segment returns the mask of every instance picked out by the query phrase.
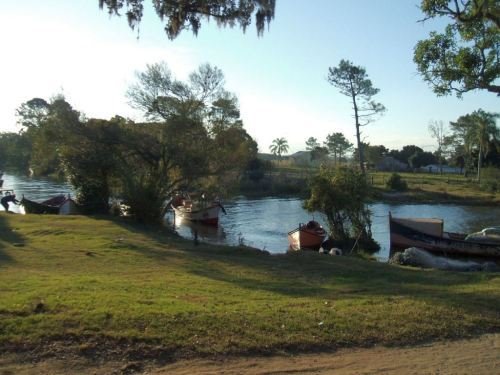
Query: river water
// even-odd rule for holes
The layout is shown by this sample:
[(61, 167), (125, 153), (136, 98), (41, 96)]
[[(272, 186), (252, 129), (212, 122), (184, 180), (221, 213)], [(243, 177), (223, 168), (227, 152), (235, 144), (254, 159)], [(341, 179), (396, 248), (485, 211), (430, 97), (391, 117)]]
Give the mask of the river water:
[[(288, 250), (287, 233), (299, 225), (313, 219), (325, 223), (322, 214), (310, 214), (302, 208), (302, 200), (294, 198), (287, 199), (279, 198), (250, 199), (240, 197), (223, 202), (227, 215), (221, 214), (220, 223), (217, 228), (176, 220), (175, 227), (180, 235), (191, 240), (196, 234), (199, 240), (216, 244), (225, 244), (234, 245), (243, 244), (274, 253), (284, 253)], [(430, 204), (391, 204), (378, 203), (370, 205), (372, 213), (372, 228), (374, 239), (380, 244), (381, 250), (374, 255), (381, 261), (386, 261), (390, 255), (388, 213), (391, 212), (393, 216), (408, 217), (431, 217), (444, 219), (445, 231), (471, 233), (488, 226), (500, 225), (500, 207), (469, 206)], [(4, 188), (14, 189), (19, 200), (23, 194), (31, 200), (43, 200), (58, 194), (72, 194), (71, 185), (43, 179), (35, 179), (4, 174)], [(171, 215), (167, 213), (166, 220), (167, 225), (173, 225)], [(13, 211), (20, 212), (19, 206), (11, 205)]]

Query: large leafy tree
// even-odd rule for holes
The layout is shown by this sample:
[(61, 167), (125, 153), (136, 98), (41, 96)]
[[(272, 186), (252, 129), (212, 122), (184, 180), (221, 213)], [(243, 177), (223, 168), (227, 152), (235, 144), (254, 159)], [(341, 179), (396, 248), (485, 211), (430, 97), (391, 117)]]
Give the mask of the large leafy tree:
[(441, 16), (448, 17), (453, 21), (445, 29), (444, 33), (431, 32), (430, 37), (417, 43), (414, 53), (414, 59), (419, 72), (437, 95), (448, 95), (454, 93), (459, 97), (464, 93), (477, 89), (484, 90), (500, 95), (500, 86), (498, 82), (500, 75), (500, 1), (494, 0), (423, 0), (420, 6), (427, 19)]
[(220, 185), (227, 185), (229, 176), (236, 180), (250, 160), (256, 156), (258, 146), (243, 128), (237, 97), (224, 89), (224, 76), (221, 70), (208, 64), (201, 65), (196, 71), (190, 74), (189, 79), (185, 82), (175, 79), (165, 62), (146, 66), (146, 71), (137, 73), (137, 81), (129, 88), (127, 95), (132, 106), (143, 111), (148, 119), (163, 125), (163, 143), (167, 142), (169, 152), (175, 149), (175, 158), (179, 166), (179, 171), (185, 178), (184, 182), (192, 188), (197, 180), (204, 179), (208, 181), (217, 179)]
[[(155, 10), (160, 19), (165, 22), (165, 31), (169, 39), (173, 40), (184, 30), (190, 29), (196, 36), (204, 19), (214, 19), (219, 26), (232, 26), (239, 25), (244, 31), (252, 22), (252, 16), (254, 16), (258, 35), (262, 34), (266, 25), (274, 18), (275, 0), (153, 0), (152, 3)], [(130, 27), (133, 29), (141, 23), (144, 10), (144, 0), (99, 0), (100, 9), (106, 8), (110, 14), (119, 14), (124, 10)]]
[(74, 109), (62, 96), (56, 96), (48, 102), (43, 99), (35, 98), (22, 104), (17, 111), (18, 119), (18, 123), (23, 127), (23, 131), (30, 140), (32, 147), (30, 162), (30, 167), (36, 175), (60, 174), (62, 172), (58, 149), (61, 144), (65, 142), (65, 137), (68, 131), (80, 125), (80, 113)]
[(44, 99), (40, 98), (34, 98), (22, 104), (16, 111), (16, 116), (17, 114), (19, 124), (26, 129), (37, 128), (41, 126), (42, 122), (48, 114), (50, 108), (50, 104)]
[(383, 114), (386, 110), (383, 105), (372, 100), (372, 99), (380, 90), (375, 88), (372, 83), (363, 67), (357, 66), (351, 62), (346, 60), (341, 60), (338, 66), (329, 68), (328, 79), (329, 83), (340, 90), (340, 93), (350, 98), (353, 106), (357, 144), (359, 152), (359, 162), (360, 170), (364, 173), (365, 169), (363, 152), (360, 128), (369, 124), (379, 115)]

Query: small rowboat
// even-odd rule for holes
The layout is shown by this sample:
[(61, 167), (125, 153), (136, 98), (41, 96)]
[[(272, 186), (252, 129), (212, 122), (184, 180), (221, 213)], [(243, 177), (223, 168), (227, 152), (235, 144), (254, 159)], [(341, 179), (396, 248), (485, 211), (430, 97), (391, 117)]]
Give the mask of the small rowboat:
[(314, 221), (310, 221), (306, 224), (299, 224), (299, 227), (293, 230), (288, 233), (288, 238), (290, 249), (295, 250), (307, 249), (314, 250), (318, 250), (323, 242), (326, 235), (326, 231), (324, 229), (318, 222)]

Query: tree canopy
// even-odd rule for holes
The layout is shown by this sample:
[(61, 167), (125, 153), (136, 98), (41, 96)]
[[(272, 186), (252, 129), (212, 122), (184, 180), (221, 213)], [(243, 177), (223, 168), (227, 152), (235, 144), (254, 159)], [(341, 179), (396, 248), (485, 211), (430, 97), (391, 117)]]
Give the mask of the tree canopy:
[(436, 17), (449, 17), (453, 22), (446, 27), (444, 33), (431, 32), (429, 38), (418, 42), (414, 51), (414, 60), (420, 74), (438, 96), (447, 95), (454, 93), (459, 97), (464, 93), (477, 89), (484, 90), (500, 95), (500, 86), (498, 82), (500, 75), (500, 2), (496, 0), (423, 0), (421, 4), (421, 10), (425, 13), (425, 20)]
[[(157, 16), (166, 23), (164, 29), (169, 39), (173, 40), (184, 30), (191, 30), (196, 36), (201, 28), (202, 19), (214, 19), (219, 26), (228, 26), (233, 27), (238, 24), (244, 32), (251, 23), (254, 15), (258, 35), (262, 35), (265, 27), (274, 18), (275, 6), (275, 0), (153, 0), (152, 3)], [(141, 23), (144, 12), (144, 0), (99, 0), (100, 9), (106, 8), (111, 15), (119, 15), (124, 10), (129, 26), (133, 29)]]

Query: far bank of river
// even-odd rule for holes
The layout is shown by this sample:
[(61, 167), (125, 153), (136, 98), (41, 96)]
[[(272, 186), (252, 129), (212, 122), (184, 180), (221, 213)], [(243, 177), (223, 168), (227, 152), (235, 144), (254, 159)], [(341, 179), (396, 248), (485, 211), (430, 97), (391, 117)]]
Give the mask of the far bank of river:
[[(180, 235), (191, 240), (196, 233), (199, 240), (217, 244), (227, 244), (234, 245), (243, 244), (274, 253), (282, 253), (287, 251), (287, 233), (302, 223), (312, 219), (325, 223), (320, 213), (310, 214), (302, 208), (302, 200), (297, 198), (274, 198), (248, 199), (243, 196), (223, 202), (228, 215), (221, 214), (220, 224), (217, 228), (189, 223), (177, 222), (176, 228)], [(387, 261), (389, 254), (389, 238), (388, 213), (402, 217), (432, 217), (444, 219), (445, 230), (450, 231), (470, 233), (477, 231), (487, 226), (500, 225), (500, 207), (495, 207), (449, 204), (415, 204), (393, 203), (375, 203), (370, 205), (373, 224), (372, 229), (375, 240), (381, 245), (381, 249), (375, 256), (381, 261)], [(24, 193), (28, 199), (43, 200), (57, 194), (72, 194), (71, 185), (44, 179), (34, 179), (4, 174), (4, 187), (14, 189), (19, 200)], [(19, 212), (19, 206), (11, 206), (13, 211)], [(173, 218), (167, 214), (167, 226), (172, 224), (168, 222)]]

